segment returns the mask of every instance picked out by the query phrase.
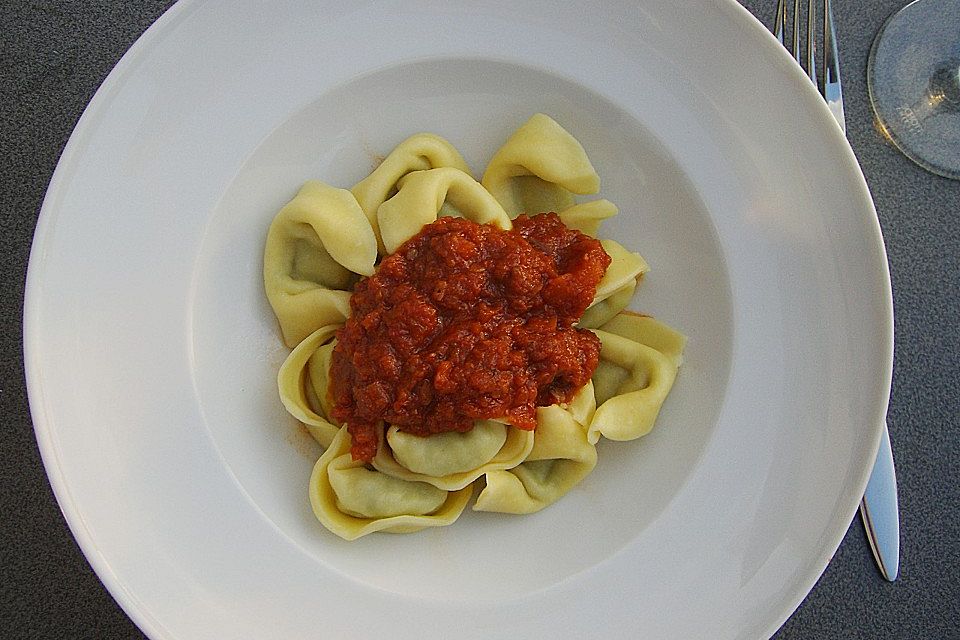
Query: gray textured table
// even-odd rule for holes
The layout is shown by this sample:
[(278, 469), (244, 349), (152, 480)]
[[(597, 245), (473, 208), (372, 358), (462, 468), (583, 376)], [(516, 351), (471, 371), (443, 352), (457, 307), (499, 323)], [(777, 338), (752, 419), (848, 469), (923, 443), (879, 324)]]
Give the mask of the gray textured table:
[[(960, 638), (960, 325), (960, 183), (924, 173), (884, 142), (875, 129), (866, 93), (865, 69), (871, 41), (885, 18), (906, 0), (835, 1), (847, 105), (848, 134), (873, 194), (887, 244), (896, 308), (895, 370), (889, 424), (898, 469), (903, 528), (901, 574), (896, 584), (883, 581), (874, 567), (861, 523), (855, 520), (823, 577), (776, 638)], [(5, 430), (0, 445), (0, 632), (1, 638), (143, 638), (106, 592), (74, 543), (47, 483), (32, 430), (25, 389), (22, 358), (21, 321), (25, 271), (37, 212), (58, 157), (86, 103), (121, 55), (170, 3), (164, 0), (133, 2), (3, 2), (0, 8), (0, 157), (0, 222), (2, 306), (0, 408)], [(767, 25), (773, 21), (774, 0), (746, 0), (742, 3)]]

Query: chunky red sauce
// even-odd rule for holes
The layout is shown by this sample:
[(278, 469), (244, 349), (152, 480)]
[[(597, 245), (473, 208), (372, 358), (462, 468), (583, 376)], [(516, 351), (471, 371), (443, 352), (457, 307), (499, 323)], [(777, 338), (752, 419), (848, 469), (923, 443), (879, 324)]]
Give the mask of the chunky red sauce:
[(517, 217), (510, 232), (458, 218), (444, 217), (431, 224), (382, 261), (374, 275), (360, 282), (351, 297), (351, 316), (339, 333), (331, 364), (331, 391), (334, 402), (333, 417), (348, 424), (354, 459), (370, 461), (377, 450), (377, 426), (381, 420), (417, 435), (469, 430), (476, 419), (503, 418), (519, 428), (534, 430), (536, 407), (567, 401), (589, 380), (598, 363), (600, 342), (592, 332), (572, 327), (592, 301), (597, 284), (612, 261), (597, 240), (566, 227), (554, 213)]

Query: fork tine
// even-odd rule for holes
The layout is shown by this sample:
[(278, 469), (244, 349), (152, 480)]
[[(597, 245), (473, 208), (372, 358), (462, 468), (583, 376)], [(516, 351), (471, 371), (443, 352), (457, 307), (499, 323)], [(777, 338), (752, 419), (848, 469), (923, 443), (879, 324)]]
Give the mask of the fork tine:
[[(787, 43), (785, 33), (787, 28), (788, 14), (785, 0), (778, 0), (774, 25), (774, 34), (777, 39), (806, 71), (808, 76), (817, 88), (823, 92), (820, 85), (816, 62), (816, 2), (812, 0), (807, 0), (807, 14), (805, 56), (802, 56), (802, 50), (800, 28), (801, 17), (800, 0), (794, 0), (792, 23), (792, 41)], [(825, 35), (828, 15), (825, 7), (824, 21)], [(826, 6), (829, 6), (829, 0), (826, 0)]]
[(781, 45), (784, 45), (784, 33), (786, 25), (786, 13), (785, 0), (778, 0), (775, 22), (774, 34)]
[(845, 126), (843, 107), (837, 42), (832, 9), (832, 0), (823, 0), (823, 64), (822, 83), (816, 65), (816, 23), (818, 2), (807, 0), (806, 41), (805, 56), (801, 56), (800, 31), (800, 0), (794, 0), (792, 22), (792, 42), (787, 42), (786, 34), (788, 17), (785, 0), (778, 0), (774, 29), (774, 34), (778, 40), (804, 70), (825, 101), (842, 128)]
[(791, 53), (799, 64), (801, 62), (800, 41), (800, 37), (799, 33), (800, 29), (800, 0), (794, 0), (793, 17), (793, 34)]
[(838, 50), (832, 8), (831, 0), (825, 0), (824, 13), (824, 82), (822, 92), (825, 99), (839, 121), (843, 123), (843, 107)]
[(807, 7), (807, 28), (806, 51), (806, 67), (809, 78), (819, 90), (819, 85), (815, 59), (816, 55), (815, 34), (816, 33), (814, 0), (808, 0)]

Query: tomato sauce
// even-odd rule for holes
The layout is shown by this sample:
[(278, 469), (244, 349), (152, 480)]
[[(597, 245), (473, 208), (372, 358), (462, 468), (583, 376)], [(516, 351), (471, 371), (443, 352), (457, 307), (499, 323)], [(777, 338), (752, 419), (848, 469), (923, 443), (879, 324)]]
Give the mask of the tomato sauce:
[(352, 437), (352, 458), (370, 461), (377, 450), (377, 426), (381, 420), (417, 435), (469, 430), (476, 419), (503, 419), (521, 429), (534, 430), (536, 407), (567, 401), (591, 378), (599, 359), (600, 342), (592, 332), (573, 327), (593, 299), (597, 285), (612, 260), (597, 240), (566, 227), (554, 212), (517, 218), (509, 232), (460, 218), (443, 217), (423, 229), (380, 263), (374, 275), (359, 282), (351, 298), (351, 316), (340, 331), (331, 366), (331, 392), (334, 403), (333, 417), (347, 424)]

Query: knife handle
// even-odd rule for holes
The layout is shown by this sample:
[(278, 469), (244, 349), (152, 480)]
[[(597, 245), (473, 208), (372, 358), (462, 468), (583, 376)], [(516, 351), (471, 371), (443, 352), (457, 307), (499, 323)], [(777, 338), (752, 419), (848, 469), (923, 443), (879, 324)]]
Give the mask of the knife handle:
[(882, 575), (889, 581), (893, 581), (897, 578), (899, 566), (899, 519), (896, 477), (888, 430), (884, 424), (877, 456), (860, 507), (860, 511), (872, 552)]

